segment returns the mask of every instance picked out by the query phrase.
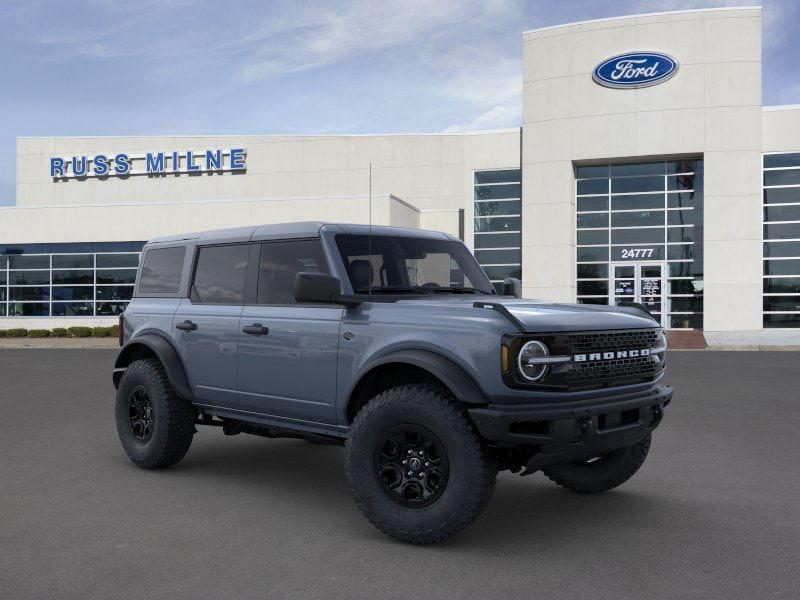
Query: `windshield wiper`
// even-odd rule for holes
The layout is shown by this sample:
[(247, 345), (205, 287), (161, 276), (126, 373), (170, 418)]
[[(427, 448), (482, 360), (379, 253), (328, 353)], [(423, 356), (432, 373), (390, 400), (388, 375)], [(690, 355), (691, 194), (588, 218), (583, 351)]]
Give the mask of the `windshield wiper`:
[(378, 286), (370, 288), (364, 287), (356, 288), (356, 293), (363, 294), (386, 294), (405, 293), (424, 294), (425, 292), (417, 288), (410, 286)]
[(475, 288), (469, 287), (447, 287), (439, 286), (441, 287), (432, 288), (432, 291), (438, 293), (448, 293), (469, 294), (486, 293), (481, 290)]

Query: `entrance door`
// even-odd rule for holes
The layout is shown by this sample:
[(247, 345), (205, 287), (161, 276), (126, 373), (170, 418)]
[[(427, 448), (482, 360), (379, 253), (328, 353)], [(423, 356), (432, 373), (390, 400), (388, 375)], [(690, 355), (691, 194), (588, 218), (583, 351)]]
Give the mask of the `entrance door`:
[(612, 263), (611, 300), (611, 305), (620, 305), (632, 302), (639, 303), (645, 306), (663, 326), (665, 320), (662, 307), (662, 299), (666, 267), (665, 263), (637, 262), (625, 262), (623, 263)]

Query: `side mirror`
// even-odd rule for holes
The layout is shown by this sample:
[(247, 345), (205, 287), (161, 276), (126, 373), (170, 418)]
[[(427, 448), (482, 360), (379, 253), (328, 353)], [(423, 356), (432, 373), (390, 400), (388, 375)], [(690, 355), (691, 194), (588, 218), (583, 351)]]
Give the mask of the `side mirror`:
[(521, 281), (516, 278), (507, 278), (503, 280), (502, 287), (502, 295), (507, 296), (512, 296), (515, 298), (522, 298), (522, 288)]
[(295, 300), (299, 303), (327, 303), (342, 304), (353, 306), (362, 303), (359, 298), (351, 296), (345, 296), (341, 294), (341, 283), (339, 279), (331, 275), (311, 272), (298, 272), (295, 277)]

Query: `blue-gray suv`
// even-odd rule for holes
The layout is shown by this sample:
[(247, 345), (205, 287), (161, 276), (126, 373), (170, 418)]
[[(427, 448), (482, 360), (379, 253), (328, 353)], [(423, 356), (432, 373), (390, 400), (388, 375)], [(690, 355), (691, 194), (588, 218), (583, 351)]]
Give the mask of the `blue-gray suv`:
[(583, 494), (599, 493), (624, 483), (642, 466), (673, 389), (659, 384), (665, 369), (666, 333), (644, 308), (573, 305), (519, 299), (519, 280), (508, 279), (495, 288), (464, 244), (448, 234), (410, 229), (312, 222), (240, 228), (158, 238), (145, 245), (132, 301), (120, 319), (121, 349), (115, 363), (116, 425), (124, 449), (134, 463), (149, 470), (175, 464), (185, 456), (198, 426), (218, 426), (227, 435), (242, 433), (345, 445), (346, 481), (359, 508), (378, 529), (399, 540), (421, 544), (438, 542), (464, 529), (482, 512), (493, 491), (498, 469), (529, 474), (540, 470), (558, 485)]

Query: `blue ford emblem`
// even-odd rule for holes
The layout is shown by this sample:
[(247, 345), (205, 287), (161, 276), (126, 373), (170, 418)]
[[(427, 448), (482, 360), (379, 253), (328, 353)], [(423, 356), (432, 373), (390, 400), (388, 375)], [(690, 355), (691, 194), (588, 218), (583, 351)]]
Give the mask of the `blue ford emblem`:
[(672, 77), (678, 71), (678, 64), (675, 59), (665, 54), (650, 52), (636, 52), (618, 55), (610, 58), (601, 63), (594, 69), (593, 76), (594, 81), (603, 86), (614, 88), (639, 88), (655, 85)]

